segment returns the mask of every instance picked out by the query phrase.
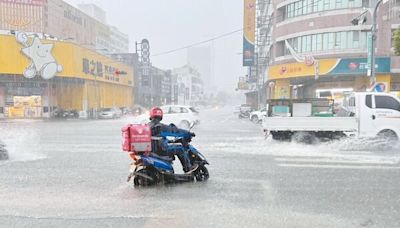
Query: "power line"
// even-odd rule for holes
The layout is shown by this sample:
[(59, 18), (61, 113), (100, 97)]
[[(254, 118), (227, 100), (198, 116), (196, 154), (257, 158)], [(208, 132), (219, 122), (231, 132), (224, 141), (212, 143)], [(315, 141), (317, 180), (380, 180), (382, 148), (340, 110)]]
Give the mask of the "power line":
[[(187, 49), (189, 48), (203, 44), (216, 40), (232, 35), (239, 32), (243, 31), (245, 29), (241, 28), (243, 29), (238, 29), (221, 35), (202, 41), (185, 46), (174, 49), (168, 51), (162, 52), (152, 55), (152, 57), (155, 57), (164, 55)], [(294, 10), (301, 10), (305, 8), (310, 6), (314, 6), (323, 0), (315, 0), (315, 1), (308, 4), (303, 4), (302, 7), (295, 8)], [(270, 17), (268, 20), (271, 22), (275, 19), (282, 17), (284, 17), (284, 14), (280, 14), (273, 17)]]
[(196, 46), (213, 41), (219, 39), (232, 35), (239, 32), (243, 31), (243, 29), (238, 29), (215, 37), (202, 41), (185, 46), (168, 51), (159, 53), (152, 55), (152, 57), (154, 57), (168, 54), (182, 50), (190, 48)]

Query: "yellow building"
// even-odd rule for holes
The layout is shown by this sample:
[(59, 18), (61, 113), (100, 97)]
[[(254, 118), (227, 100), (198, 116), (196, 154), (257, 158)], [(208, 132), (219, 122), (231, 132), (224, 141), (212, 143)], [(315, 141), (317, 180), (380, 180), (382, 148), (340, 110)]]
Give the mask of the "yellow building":
[(25, 118), (34, 117), (49, 117), (51, 112), (54, 108), (76, 110), (84, 117), (96, 110), (106, 107), (131, 107), (133, 103), (133, 71), (132, 66), (128, 66), (108, 57), (85, 48), (80, 47), (72, 43), (46, 40), (42, 40), (22, 33), (18, 33), (14, 36), (6, 35), (0, 35), (0, 116), (12, 118), (17, 117)]

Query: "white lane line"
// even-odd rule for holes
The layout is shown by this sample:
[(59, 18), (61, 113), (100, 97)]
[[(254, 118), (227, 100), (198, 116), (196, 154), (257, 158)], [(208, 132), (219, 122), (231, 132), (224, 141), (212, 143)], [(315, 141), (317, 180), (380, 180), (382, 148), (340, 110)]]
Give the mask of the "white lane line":
[(330, 163), (351, 164), (367, 164), (388, 165), (393, 165), (400, 164), (400, 159), (398, 158), (381, 158), (383, 157), (375, 158), (361, 158), (356, 160), (353, 158), (349, 159), (343, 158), (345, 157), (335, 158), (313, 158), (309, 157), (311, 158), (275, 158), (275, 161), (279, 162), (294, 163)]
[(276, 164), (281, 167), (298, 168), (314, 168), (333, 169), (400, 169), (400, 167), (398, 166), (359, 166), (339, 165), (321, 165), (303, 164)]

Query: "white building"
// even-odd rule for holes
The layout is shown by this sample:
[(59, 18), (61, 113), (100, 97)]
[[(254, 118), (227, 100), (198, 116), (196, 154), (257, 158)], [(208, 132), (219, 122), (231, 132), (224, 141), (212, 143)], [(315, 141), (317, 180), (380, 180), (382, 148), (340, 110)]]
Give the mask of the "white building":
[(106, 24), (106, 12), (95, 4), (78, 4), (78, 8), (85, 13), (95, 19), (104, 24)]
[(193, 67), (189, 65), (184, 66), (179, 68), (175, 68), (171, 73), (177, 77), (177, 81), (178, 93), (177, 100), (175, 103), (183, 105), (196, 105), (196, 103), (200, 101), (203, 95), (203, 82), (200, 73)]
[(213, 71), (213, 66), (212, 64), (213, 60), (212, 49), (209, 45), (204, 47), (195, 47), (188, 49), (187, 54), (187, 61), (189, 65), (194, 67), (200, 74), (203, 80), (204, 86), (204, 92), (209, 93), (213, 93), (216, 89), (214, 84)]
[(113, 26), (110, 26), (110, 40), (111, 38), (110, 47), (110, 52), (113, 53), (128, 53), (129, 51), (129, 37), (128, 35), (123, 33), (117, 28)]
[(129, 53), (129, 38), (127, 34), (123, 33), (117, 28), (113, 26), (108, 25), (106, 19), (106, 12), (95, 4), (79, 4), (78, 8), (86, 14), (100, 22), (96, 27), (96, 50), (104, 54), (123, 53)]

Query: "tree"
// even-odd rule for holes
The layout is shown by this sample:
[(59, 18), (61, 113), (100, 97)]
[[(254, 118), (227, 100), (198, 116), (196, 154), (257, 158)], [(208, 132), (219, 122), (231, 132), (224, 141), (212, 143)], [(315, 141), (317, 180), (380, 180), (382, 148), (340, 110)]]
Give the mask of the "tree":
[(394, 45), (395, 55), (400, 56), (400, 27), (394, 32), (393, 37)]

